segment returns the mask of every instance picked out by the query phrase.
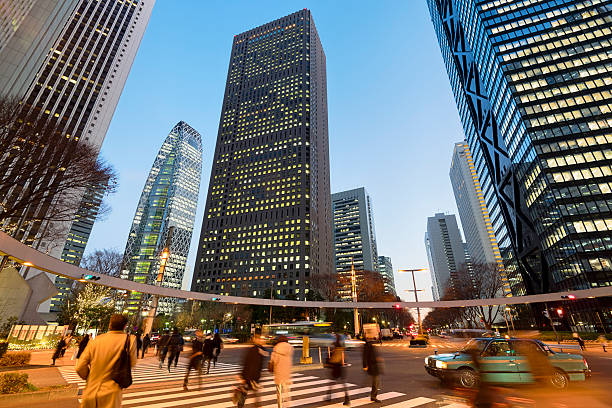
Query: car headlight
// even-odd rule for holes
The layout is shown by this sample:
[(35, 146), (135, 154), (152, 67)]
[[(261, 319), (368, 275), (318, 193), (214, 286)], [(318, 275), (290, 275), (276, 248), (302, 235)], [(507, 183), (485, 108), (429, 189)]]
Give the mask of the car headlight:
[(436, 368), (445, 369), (447, 368), (447, 363), (443, 361), (437, 360), (436, 360), (435, 364)]
[(425, 365), (428, 365), (428, 361), (429, 357), (427, 357), (424, 359)]

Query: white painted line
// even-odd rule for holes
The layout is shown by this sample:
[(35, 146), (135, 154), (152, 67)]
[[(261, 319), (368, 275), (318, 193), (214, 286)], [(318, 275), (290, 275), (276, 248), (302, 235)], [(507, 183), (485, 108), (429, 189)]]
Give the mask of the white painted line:
[(437, 400), (429, 398), (423, 397), (418, 397), (409, 400), (400, 402), (395, 404), (385, 406), (385, 408), (410, 408), (415, 407), (436, 401)]

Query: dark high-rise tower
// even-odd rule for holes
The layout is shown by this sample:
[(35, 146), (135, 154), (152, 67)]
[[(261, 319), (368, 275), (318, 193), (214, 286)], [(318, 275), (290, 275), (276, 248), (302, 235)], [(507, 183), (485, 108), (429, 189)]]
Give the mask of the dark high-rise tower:
[(191, 290), (231, 295), (260, 296), (274, 284), (274, 296), (304, 298), (308, 291), (310, 277), (320, 272), (333, 273), (329, 167), (325, 55), (310, 12), (305, 9), (235, 36), (233, 42), (213, 164)]
[[(575, 0), (516, 2), (461, 0), (427, 0), (441, 48), (484, 196), (514, 294), (547, 292), (581, 289), (612, 285), (612, 95), (610, 88), (612, 5), (609, 1)], [(587, 309), (587, 301), (577, 302), (573, 320), (600, 324)], [(609, 308), (600, 307), (603, 321), (612, 319)]]

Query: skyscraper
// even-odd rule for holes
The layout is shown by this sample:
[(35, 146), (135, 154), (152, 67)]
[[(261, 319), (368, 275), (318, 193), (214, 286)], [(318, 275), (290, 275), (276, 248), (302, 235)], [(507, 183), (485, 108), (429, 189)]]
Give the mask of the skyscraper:
[[(484, 177), (479, 174), (502, 255), (515, 269), (510, 269), (510, 283), (515, 294), (590, 288), (612, 285), (612, 203), (612, 149), (612, 96), (608, 71), (612, 56), (609, 52), (612, 19), (610, 2), (589, 0), (521, 3), (463, 0), (428, 0), (429, 7), (474, 162)], [(594, 319), (585, 313), (579, 320), (588, 321)], [(513, 285), (521, 279), (524, 285)]]
[(249, 296), (261, 296), (274, 285), (275, 296), (304, 298), (309, 290), (310, 275), (333, 271), (327, 113), (326, 69), (325, 56), (310, 11), (305, 9), (235, 36), (233, 42), (214, 158), (191, 290), (214, 293)]
[[(477, 264), (496, 264), (505, 278), (503, 261), (499, 249), (491, 221), (472, 156), (468, 146), (464, 141), (455, 144), (449, 173), (466, 243), (466, 248), (469, 255), (470, 262)], [(510, 287), (505, 280), (504, 291), (510, 294)]]
[(378, 270), (383, 278), (385, 289), (385, 293), (396, 295), (396, 292), (394, 280), (393, 266), (390, 257), (384, 256), (378, 256)]
[(333, 230), (335, 265), (335, 270), (339, 277), (342, 284), (339, 290), (340, 297), (344, 300), (351, 299), (350, 275), (352, 266), (357, 271), (378, 271), (378, 256), (373, 218), (373, 212), (371, 200), (365, 189), (361, 188), (335, 193), (331, 195), (333, 220)]
[[(0, 97), (18, 98), (26, 111), (54, 125), (68, 150), (70, 143), (87, 143), (96, 149), (100, 149), (151, 14), (155, 0), (133, 1), (30, 0), (3, 3), (0, 18)], [(50, 228), (50, 221), (35, 221), (43, 218), (40, 213), (26, 217), (33, 222), (24, 223), (25, 215), (6, 226), (7, 230), (16, 230), (15, 237), (58, 258), (63, 257), (64, 248), (70, 247), (76, 231), (80, 231), (79, 246), (85, 246), (86, 242), (82, 214), (90, 211), (90, 201), (85, 197), (81, 202), (81, 208), (75, 203), (73, 223), (63, 222)], [(67, 282), (61, 277), (49, 276), (57, 281), (59, 292), (65, 292)], [(43, 237), (48, 229), (62, 230), (50, 239)], [(49, 310), (49, 301), (40, 306), (40, 311), (45, 312)], [(41, 204), (37, 211), (44, 212), (51, 203)]]
[[(198, 199), (202, 162), (202, 143), (200, 133), (181, 120), (170, 132), (158, 152), (144, 186), (129, 234), (125, 250), (121, 278), (143, 283), (153, 284), (160, 269), (161, 254), (166, 250), (169, 255), (166, 262), (161, 286), (177, 289), (181, 288), (190, 246)], [(147, 306), (142, 303), (147, 300), (139, 292), (129, 298), (124, 308), (131, 313)], [(162, 298), (159, 302), (158, 312), (168, 313), (173, 311), (175, 298)]]
[(464, 244), (461, 237), (456, 220), (455, 215), (451, 214), (436, 213), (433, 217), (428, 217), (427, 222), (427, 230), (425, 236), (425, 243), (433, 286), (433, 294), (434, 300), (440, 300), (448, 290), (452, 290), (457, 284), (457, 279), (461, 278), (460, 274), (461, 270), (467, 267)]

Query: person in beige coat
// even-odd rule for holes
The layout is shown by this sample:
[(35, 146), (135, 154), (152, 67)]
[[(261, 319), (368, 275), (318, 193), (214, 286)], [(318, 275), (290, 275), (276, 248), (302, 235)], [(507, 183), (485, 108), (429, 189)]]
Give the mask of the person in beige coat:
[[(81, 408), (120, 408), (122, 400), (122, 388), (110, 377), (114, 364), (118, 360), (127, 338), (124, 330), (128, 319), (122, 314), (115, 314), (110, 318), (109, 332), (98, 336), (87, 345), (75, 368), (79, 376), (87, 381), (82, 398)], [(129, 348), (130, 362), (132, 367), (136, 364), (137, 358), (136, 337), (130, 334)]]
[(289, 408), (291, 399), (290, 394), (292, 362), (293, 362), (293, 347), (288, 343), (288, 339), (284, 336), (280, 336), (277, 341), (277, 344), (274, 346), (271, 357), (271, 366), (274, 376), (274, 380), (276, 387), (278, 408)]

